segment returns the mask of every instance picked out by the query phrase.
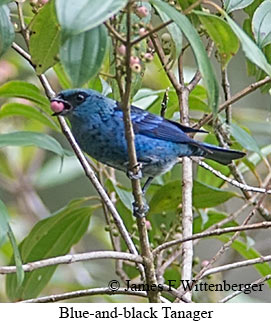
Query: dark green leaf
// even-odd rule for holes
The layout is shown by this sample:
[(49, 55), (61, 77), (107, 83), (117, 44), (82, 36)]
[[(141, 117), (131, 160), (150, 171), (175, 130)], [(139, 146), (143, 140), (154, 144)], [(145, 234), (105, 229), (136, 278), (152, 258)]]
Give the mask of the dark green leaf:
[(254, 35), (256, 42), (260, 48), (262, 48), (271, 43), (271, 2), (270, 0), (266, 0), (257, 8), (253, 16), (252, 23), (252, 27)]
[(10, 20), (9, 15), (9, 8), (5, 5), (0, 5), (0, 56), (2, 56), (11, 45), (14, 39), (15, 34), (14, 32), (14, 28)]
[(63, 65), (65, 69), (71, 80), (74, 87), (79, 87), (81, 86), (97, 74), (103, 62), (105, 55), (108, 41), (107, 36), (106, 26), (102, 25), (93, 29), (75, 36), (68, 38), (61, 47), (60, 52), (60, 58)]
[(41, 94), (39, 89), (34, 85), (33, 84), (21, 81), (11, 81), (6, 83), (0, 87), (0, 97), (17, 97), (27, 99), (38, 104), (42, 106), (43, 109), (50, 114), (52, 113), (52, 110), (50, 109), (49, 100)]
[(66, 152), (62, 147), (58, 141), (52, 137), (48, 135), (43, 133), (23, 131), (19, 131), (17, 132), (2, 134), (0, 134), (0, 148), (8, 146), (36, 146), (43, 149), (48, 150), (62, 156), (66, 155)]
[(224, 69), (230, 60), (237, 52), (239, 48), (239, 43), (238, 39), (228, 24), (221, 18), (211, 14), (205, 12), (199, 11), (194, 11), (198, 16), (201, 22), (204, 26), (206, 28), (207, 32), (216, 45), (218, 52), (220, 56), (220, 60)]
[(224, 13), (225, 16), (228, 22), (228, 23), (240, 41), (244, 52), (248, 59), (259, 67), (266, 73), (271, 76), (271, 66), (268, 62), (264, 54), (261, 50), (253, 41), (226, 13)]
[(216, 113), (218, 104), (219, 90), (218, 86), (213, 69), (204, 47), (202, 42), (197, 32), (192, 25), (187, 17), (179, 12), (171, 6), (163, 1), (157, 0), (151, 0), (151, 3), (166, 13), (169, 18), (173, 20), (183, 33), (187, 39), (190, 44), (193, 51), (200, 71), (208, 93), (209, 104), (212, 109), (214, 113)]
[(60, 28), (57, 19), (55, 11), (55, 1), (51, 0), (41, 8), (35, 16), (30, 26), (31, 35), (30, 39), (29, 48), (32, 59), (32, 61), (36, 66), (36, 70), (38, 74), (42, 74), (49, 68), (56, 64), (58, 61), (57, 55), (58, 55), (60, 44)]
[(61, 30), (63, 35), (63, 39), (66, 40), (66, 38), (72, 35), (76, 35), (94, 28), (100, 25), (109, 18), (116, 14), (120, 10), (126, 6), (128, 0), (106, 0), (102, 2), (95, 0), (82, 0), (78, 1), (70, 0), (56, 0), (56, 9), (58, 20), (61, 26)]
[(55, 121), (41, 110), (41, 111), (29, 105), (18, 103), (12, 102), (14, 103), (8, 103), (2, 106), (1, 105), (0, 114), (0, 119), (2, 118), (9, 117), (17, 115), (18, 116), (23, 116), (27, 118), (36, 120), (45, 125), (48, 126), (53, 129), (58, 131), (59, 130), (59, 126), (55, 123)]
[[(165, 212), (172, 210), (176, 210), (182, 201), (181, 182), (179, 181), (174, 181), (165, 185), (158, 189), (152, 198), (149, 204), (150, 206), (150, 214), (160, 213)], [(225, 202), (231, 198), (239, 196), (236, 193), (220, 189), (195, 181), (194, 180), (193, 189), (193, 206), (197, 208), (206, 208), (213, 207), (220, 204)]]
[[(66, 254), (74, 244), (78, 242), (87, 230), (91, 213), (91, 207), (83, 207), (79, 208), (67, 207), (58, 212), (54, 215), (38, 222), (20, 245), (20, 250), (24, 264), (25, 263), (36, 261), (47, 258), (54, 257)], [(21, 299), (27, 299), (37, 297), (44, 287), (46, 286), (56, 269), (56, 266), (50, 266), (33, 271), (25, 274), (25, 278), (22, 285), (18, 286), (17, 282), (13, 274), (7, 276), (6, 283), (7, 296), (13, 301)]]
[(246, 7), (250, 5), (254, 0), (225, 0), (224, 2), (224, 6), (227, 13), (229, 13), (235, 10), (241, 9)]

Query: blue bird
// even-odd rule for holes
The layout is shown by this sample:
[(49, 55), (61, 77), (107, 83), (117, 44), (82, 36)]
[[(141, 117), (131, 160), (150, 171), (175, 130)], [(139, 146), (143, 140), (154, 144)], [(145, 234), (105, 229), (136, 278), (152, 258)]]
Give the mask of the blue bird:
[[(51, 107), (55, 115), (60, 115), (65, 116), (70, 120), (72, 133), (82, 150), (99, 161), (118, 170), (127, 171), (129, 163), (125, 135), (123, 119), (123, 113), (119, 103), (93, 90), (79, 89), (71, 89), (60, 92), (56, 97), (51, 100)], [(145, 185), (144, 190), (145, 191), (152, 178), (168, 171), (179, 161), (179, 157), (188, 156), (199, 156), (211, 159), (222, 164), (226, 165), (232, 162), (232, 160), (243, 157), (245, 153), (238, 151), (225, 149), (208, 144), (196, 141), (189, 137), (186, 133), (200, 132), (204, 131), (194, 129), (161, 117), (143, 110), (135, 106), (131, 106), (131, 116), (135, 137), (135, 145), (138, 161), (141, 165), (142, 175), (150, 177)]]

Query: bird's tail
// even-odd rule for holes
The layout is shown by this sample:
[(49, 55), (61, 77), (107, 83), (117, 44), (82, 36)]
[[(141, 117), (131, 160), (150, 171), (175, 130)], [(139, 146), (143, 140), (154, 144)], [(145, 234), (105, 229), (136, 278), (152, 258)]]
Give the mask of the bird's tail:
[(205, 143), (201, 143), (202, 148), (205, 150), (204, 158), (210, 159), (220, 163), (226, 165), (230, 164), (233, 160), (241, 158), (245, 156), (246, 155), (245, 153), (240, 151), (227, 149), (215, 146)]

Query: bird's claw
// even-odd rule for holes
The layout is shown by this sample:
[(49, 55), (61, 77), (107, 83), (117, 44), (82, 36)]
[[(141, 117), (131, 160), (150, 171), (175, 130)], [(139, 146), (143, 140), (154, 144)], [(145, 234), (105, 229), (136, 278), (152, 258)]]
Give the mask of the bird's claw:
[(141, 179), (143, 176), (141, 170), (142, 166), (139, 162), (138, 164), (134, 166), (132, 170), (130, 169), (127, 170), (127, 177), (130, 179)]
[(133, 205), (133, 215), (138, 218), (142, 218), (146, 216), (147, 212), (149, 211), (149, 207), (147, 203), (144, 202), (144, 204), (139, 206), (138, 206), (136, 202), (134, 201), (132, 205)]

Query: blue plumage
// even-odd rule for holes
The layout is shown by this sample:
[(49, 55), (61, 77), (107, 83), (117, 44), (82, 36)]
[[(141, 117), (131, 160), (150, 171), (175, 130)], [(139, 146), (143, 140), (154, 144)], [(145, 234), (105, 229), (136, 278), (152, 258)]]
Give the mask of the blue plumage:
[[(71, 123), (73, 133), (82, 150), (99, 161), (122, 171), (127, 171), (128, 165), (128, 155), (124, 129), (123, 116), (119, 103), (93, 90), (76, 89), (62, 91), (51, 102), (52, 109), (58, 114), (67, 116)], [(178, 161), (178, 157), (189, 156), (200, 156), (214, 160), (223, 164), (228, 164), (234, 159), (240, 158), (245, 155), (243, 152), (225, 149), (193, 140), (185, 133), (196, 132), (196, 130), (179, 124), (148, 112), (133, 106), (131, 108), (131, 117), (135, 134), (135, 144), (138, 160), (142, 165), (142, 170), (143, 176), (153, 177), (163, 173), (171, 169)]]

